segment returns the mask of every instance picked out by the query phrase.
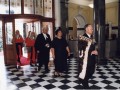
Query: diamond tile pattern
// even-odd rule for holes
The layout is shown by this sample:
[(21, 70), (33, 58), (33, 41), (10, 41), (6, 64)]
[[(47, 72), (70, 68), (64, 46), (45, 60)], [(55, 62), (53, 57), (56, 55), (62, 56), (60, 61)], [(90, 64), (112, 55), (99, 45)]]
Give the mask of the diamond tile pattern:
[[(81, 89), (83, 88), (81, 83), (79, 82), (78, 77), (78, 73), (77, 75), (78, 70), (77, 68), (78, 64), (76, 59), (72, 58), (68, 63), (68, 71), (67, 73), (60, 77), (53, 77), (54, 66), (50, 67), (50, 72), (48, 73), (44, 73), (44, 68), (43, 66), (39, 72), (36, 69), (36, 67), (24, 66), (19, 69), (15, 68), (17, 67), (12, 65), (6, 66), (7, 78), (7, 90), (42, 90), (61, 90), (65, 89), (72, 90)], [(93, 89), (112, 89), (120, 89), (120, 59), (116, 58), (115, 58), (108, 60), (108, 64), (104, 66), (101, 65), (97, 67), (96, 71), (92, 78), (90, 79), (89, 84), (92, 90)]]

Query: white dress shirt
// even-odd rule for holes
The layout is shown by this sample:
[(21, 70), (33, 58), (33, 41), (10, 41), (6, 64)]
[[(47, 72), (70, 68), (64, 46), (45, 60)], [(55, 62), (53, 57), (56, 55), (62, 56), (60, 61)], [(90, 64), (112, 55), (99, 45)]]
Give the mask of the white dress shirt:
[(86, 33), (87, 34), (90, 39), (91, 37), (91, 35)]
[(43, 35), (46, 41), (47, 37), (48, 38), (46, 34), (43, 33)]

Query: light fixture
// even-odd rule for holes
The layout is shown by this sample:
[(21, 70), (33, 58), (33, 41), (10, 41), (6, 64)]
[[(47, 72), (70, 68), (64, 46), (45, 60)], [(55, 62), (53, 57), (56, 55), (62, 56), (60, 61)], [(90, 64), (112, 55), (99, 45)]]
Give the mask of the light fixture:
[(88, 5), (90, 8), (93, 8), (93, 3), (92, 3)]

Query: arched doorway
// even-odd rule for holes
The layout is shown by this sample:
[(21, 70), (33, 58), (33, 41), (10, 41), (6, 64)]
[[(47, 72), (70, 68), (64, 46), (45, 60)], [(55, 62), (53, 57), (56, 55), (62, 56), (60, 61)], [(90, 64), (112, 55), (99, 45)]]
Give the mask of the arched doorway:
[(84, 17), (84, 16), (79, 13), (79, 14), (74, 17), (73, 20), (73, 37), (76, 38), (78, 38), (76, 37), (80, 34), (83, 34), (84, 33), (83, 29), (84, 31), (84, 27), (86, 23), (86, 21)]

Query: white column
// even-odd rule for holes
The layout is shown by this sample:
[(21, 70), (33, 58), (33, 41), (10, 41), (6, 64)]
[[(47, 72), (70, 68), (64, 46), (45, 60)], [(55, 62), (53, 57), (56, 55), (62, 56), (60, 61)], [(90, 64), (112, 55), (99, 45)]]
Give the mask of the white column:
[(61, 25), (61, 14), (60, 11), (61, 13), (60, 6), (60, 0), (54, 0), (55, 2), (55, 27), (60, 27)]

